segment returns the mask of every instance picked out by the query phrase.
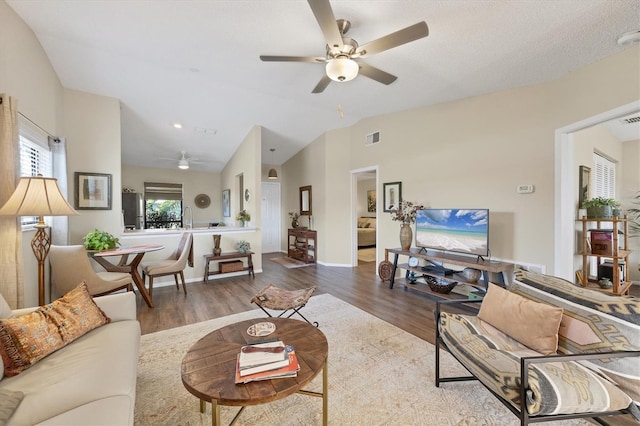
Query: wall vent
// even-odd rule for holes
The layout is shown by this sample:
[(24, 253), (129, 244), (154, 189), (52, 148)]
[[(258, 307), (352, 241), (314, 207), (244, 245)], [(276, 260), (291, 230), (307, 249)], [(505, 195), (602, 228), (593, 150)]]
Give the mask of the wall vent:
[(640, 115), (635, 115), (637, 116), (633, 116), (625, 118), (618, 120), (623, 124), (627, 124), (640, 123)]
[(380, 132), (378, 131), (370, 134), (366, 135), (365, 140), (365, 146), (369, 146), (380, 142)]

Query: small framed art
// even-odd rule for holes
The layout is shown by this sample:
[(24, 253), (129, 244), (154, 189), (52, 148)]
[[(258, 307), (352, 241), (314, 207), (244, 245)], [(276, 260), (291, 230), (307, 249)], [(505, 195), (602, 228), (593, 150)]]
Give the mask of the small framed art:
[(75, 172), (75, 209), (80, 210), (112, 210), (111, 187), (111, 182), (112, 174), (81, 172)]
[(396, 211), (398, 207), (401, 200), (402, 200), (401, 187), (402, 186), (401, 182), (392, 182), (388, 183), (383, 183), (383, 212), (391, 212)]

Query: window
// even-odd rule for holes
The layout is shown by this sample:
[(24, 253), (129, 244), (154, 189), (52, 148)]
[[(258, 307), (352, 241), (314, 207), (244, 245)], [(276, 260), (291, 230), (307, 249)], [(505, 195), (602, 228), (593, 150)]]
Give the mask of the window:
[(145, 229), (155, 229), (166, 228), (171, 229), (183, 227), (182, 216), (182, 184), (162, 183), (155, 183), (145, 182), (144, 186), (145, 210)]
[(599, 154), (594, 152), (593, 159), (594, 169), (592, 172), (592, 197), (616, 198), (615, 196), (616, 180), (616, 163), (605, 157)]
[[(48, 135), (28, 120), (19, 115), (19, 146), (20, 168), (20, 176), (36, 176), (39, 174), (46, 177), (52, 177), (52, 155), (48, 140)], [(38, 218), (34, 216), (25, 216), (21, 217), (22, 227), (34, 225), (38, 222)]]

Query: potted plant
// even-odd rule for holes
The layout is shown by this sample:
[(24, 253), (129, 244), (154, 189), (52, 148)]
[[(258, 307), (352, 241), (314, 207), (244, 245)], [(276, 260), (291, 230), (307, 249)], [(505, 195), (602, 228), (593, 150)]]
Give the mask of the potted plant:
[(97, 229), (88, 233), (83, 237), (83, 241), (84, 247), (88, 250), (94, 250), (99, 251), (113, 249), (119, 246), (119, 239), (108, 232), (100, 231)]
[(298, 218), (299, 220), (300, 214), (297, 212), (289, 212), (288, 214), (291, 220), (291, 225), (294, 229), (298, 227), (299, 225)]
[(400, 238), (401, 248), (404, 250), (409, 250), (413, 239), (411, 224), (415, 222), (417, 213), (417, 211), (423, 209), (423, 205), (408, 201), (401, 200), (399, 204), (398, 209), (391, 212), (392, 220), (401, 222)]
[(587, 211), (587, 218), (609, 219), (614, 216), (614, 209), (619, 209), (619, 203), (611, 198), (600, 197), (596, 197), (591, 199), (584, 202), (583, 206)]
[(251, 249), (249, 241), (241, 240), (236, 244), (237, 251), (244, 254), (249, 252)]
[(236, 219), (240, 221), (243, 228), (249, 221), (250, 221), (251, 217), (249, 213), (244, 209), (237, 214), (237, 215)]

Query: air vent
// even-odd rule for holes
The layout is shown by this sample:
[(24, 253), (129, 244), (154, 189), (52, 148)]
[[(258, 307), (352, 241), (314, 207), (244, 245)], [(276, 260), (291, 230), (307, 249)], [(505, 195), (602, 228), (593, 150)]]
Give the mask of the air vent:
[(618, 120), (623, 124), (627, 124), (640, 123), (640, 115), (635, 115), (637, 116), (633, 116), (625, 118)]
[(380, 142), (380, 133), (379, 131), (366, 135), (365, 140), (365, 146), (369, 146)]

